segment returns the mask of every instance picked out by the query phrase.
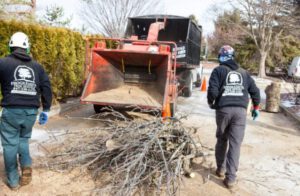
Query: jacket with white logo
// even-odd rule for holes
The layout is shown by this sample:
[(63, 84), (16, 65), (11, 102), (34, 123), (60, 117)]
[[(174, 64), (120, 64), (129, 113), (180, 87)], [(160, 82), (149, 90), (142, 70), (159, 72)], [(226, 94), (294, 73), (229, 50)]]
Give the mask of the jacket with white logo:
[(0, 76), (1, 90), (3, 98), (1, 102), (1, 107), (11, 107), (32, 108), (36, 108), (40, 107), (40, 98), (42, 101), (43, 110), (46, 111), (50, 110), (52, 99), (52, 94), (51, 87), (49, 79), (42, 66), (35, 61), (29, 56), (26, 54), (25, 50), (19, 48), (14, 50), (12, 54), (4, 58), (0, 59)]
[(242, 107), (247, 108), (249, 100), (249, 93), (252, 100), (254, 106), (258, 106), (260, 102), (260, 92), (251, 76), (244, 69), (240, 68), (238, 64), (236, 64), (232, 59), (223, 63), (219, 66), (214, 69), (210, 77), (208, 91), (207, 96), (208, 104), (214, 106), (212, 107), (216, 109), (229, 106), (238, 107)]

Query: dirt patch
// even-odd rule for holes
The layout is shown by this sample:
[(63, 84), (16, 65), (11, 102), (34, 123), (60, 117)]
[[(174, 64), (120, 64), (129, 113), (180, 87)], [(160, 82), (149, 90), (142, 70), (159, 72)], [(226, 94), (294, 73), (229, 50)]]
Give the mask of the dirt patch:
[(89, 175), (80, 175), (81, 171), (78, 169), (73, 171), (69, 173), (62, 173), (54, 172), (49, 170), (34, 168), (33, 171), (33, 178), (31, 184), (22, 187), (17, 191), (12, 191), (6, 186), (5, 179), (4, 171), (3, 158), (0, 154), (0, 180), (1, 178), (0, 185), (0, 196), (24, 196), (41, 195), (45, 196), (56, 195), (87, 195), (95, 188), (95, 184)]

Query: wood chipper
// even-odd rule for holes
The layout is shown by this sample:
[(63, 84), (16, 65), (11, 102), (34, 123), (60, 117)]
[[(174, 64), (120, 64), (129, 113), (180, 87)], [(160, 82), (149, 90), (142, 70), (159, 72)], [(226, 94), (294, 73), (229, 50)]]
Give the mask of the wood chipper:
[[(176, 70), (181, 69), (184, 63), (177, 63), (178, 55), (182, 58), (186, 58), (186, 52), (179, 52), (176, 44), (180, 43), (182, 48), (185, 43), (183, 38), (187, 36), (189, 30), (184, 30), (183, 35), (177, 33), (180, 27), (188, 28), (190, 20), (189, 18), (170, 16), (143, 16), (141, 17), (129, 18), (126, 34), (127, 39), (98, 39), (91, 51), (91, 62), (89, 68), (89, 72), (81, 99), (81, 103), (94, 105), (95, 112), (99, 112), (103, 106), (122, 107), (137, 107), (143, 109), (156, 110), (161, 111), (163, 116), (173, 116), (176, 108), (176, 101), (178, 93), (178, 86), (180, 78), (176, 74)], [(185, 64), (187, 69), (189, 64)], [(200, 61), (200, 52), (198, 56)], [(201, 36), (200, 32), (197, 37)]]

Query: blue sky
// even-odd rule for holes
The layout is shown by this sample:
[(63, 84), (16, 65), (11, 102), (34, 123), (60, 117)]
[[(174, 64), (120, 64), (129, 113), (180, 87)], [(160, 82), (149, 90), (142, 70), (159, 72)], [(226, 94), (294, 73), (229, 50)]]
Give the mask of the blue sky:
[[(194, 14), (197, 18), (200, 24), (203, 26), (204, 32), (206, 34), (212, 33), (214, 28), (213, 25), (213, 16), (209, 10), (210, 6), (222, 0), (161, 0), (163, 4), (163, 14), (171, 14), (175, 15), (188, 16)], [(79, 14), (80, 10), (80, 0), (37, 0), (37, 11), (38, 15), (42, 15), (47, 6), (56, 5), (65, 7), (64, 8), (66, 16), (72, 16), (73, 18), (71, 26), (79, 28), (85, 23), (80, 18)]]

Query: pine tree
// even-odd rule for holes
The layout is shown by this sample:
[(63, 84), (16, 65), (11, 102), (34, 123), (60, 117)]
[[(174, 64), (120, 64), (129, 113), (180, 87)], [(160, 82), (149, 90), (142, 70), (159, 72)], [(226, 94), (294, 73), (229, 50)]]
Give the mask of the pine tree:
[(46, 9), (46, 12), (41, 22), (50, 26), (63, 27), (69, 26), (71, 22), (72, 18), (72, 17), (65, 18), (64, 8), (60, 6), (54, 5), (50, 6), (49, 5)]

